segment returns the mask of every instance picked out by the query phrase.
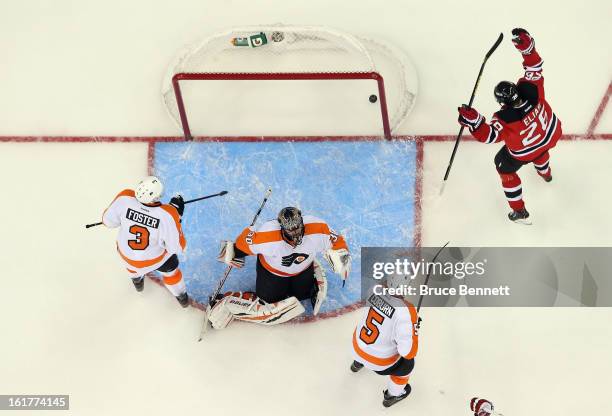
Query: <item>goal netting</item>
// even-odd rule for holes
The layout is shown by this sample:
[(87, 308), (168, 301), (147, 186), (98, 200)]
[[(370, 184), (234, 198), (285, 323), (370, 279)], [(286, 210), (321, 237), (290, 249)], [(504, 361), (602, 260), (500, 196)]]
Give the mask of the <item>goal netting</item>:
[(382, 42), (355, 36), (331, 28), (303, 26), (271, 25), (237, 28), (213, 35), (181, 52), (170, 66), (163, 83), (162, 95), (167, 111), (189, 140), (194, 135), (289, 134), (314, 135), (371, 134), (390, 136), (406, 118), (415, 103), (417, 88), (416, 70), (404, 53), (396, 47)]

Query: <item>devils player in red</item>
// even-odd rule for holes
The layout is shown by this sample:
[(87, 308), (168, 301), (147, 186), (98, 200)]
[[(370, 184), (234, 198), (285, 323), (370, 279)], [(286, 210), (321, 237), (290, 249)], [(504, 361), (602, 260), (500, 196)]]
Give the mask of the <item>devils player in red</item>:
[(538, 174), (548, 183), (552, 180), (551, 170), (549, 164), (549, 149), (555, 146), (562, 134), (561, 123), (545, 99), (544, 88), (544, 79), (542, 75), (542, 60), (535, 48), (535, 41), (526, 30), (518, 28), (512, 30), (512, 42), (523, 56), (524, 76), (515, 84), (508, 81), (502, 81), (494, 89), (495, 98), (503, 107), (493, 115), (490, 123), (486, 123), (484, 117), (476, 110), (465, 105), (459, 108), (459, 123), (469, 128), (472, 135), (479, 141), (489, 144), (503, 141), (505, 144), (495, 156), (495, 166), (500, 176), (505, 195), (512, 210), (508, 215), (511, 221), (527, 223), (529, 215), (522, 198), (522, 185), (517, 172), (524, 164), (533, 163)]

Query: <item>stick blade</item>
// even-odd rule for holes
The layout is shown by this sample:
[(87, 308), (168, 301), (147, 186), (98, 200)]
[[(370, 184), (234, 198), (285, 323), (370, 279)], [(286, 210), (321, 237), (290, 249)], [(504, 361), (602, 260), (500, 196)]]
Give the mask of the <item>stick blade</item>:
[(200, 332), (198, 340), (198, 342), (201, 342), (203, 338), (204, 338), (208, 331), (209, 321), (210, 305), (207, 305), (204, 311), (204, 318)]
[(446, 182), (447, 181), (443, 181), (443, 182), (440, 188), (439, 195), (440, 196), (442, 196), (443, 193), (445, 188)]
[(499, 37), (491, 48), (487, 53), (486, 55), (486, 59), (488, 59), (502, 42), (504, 36), (503, 33), (500, 33)]

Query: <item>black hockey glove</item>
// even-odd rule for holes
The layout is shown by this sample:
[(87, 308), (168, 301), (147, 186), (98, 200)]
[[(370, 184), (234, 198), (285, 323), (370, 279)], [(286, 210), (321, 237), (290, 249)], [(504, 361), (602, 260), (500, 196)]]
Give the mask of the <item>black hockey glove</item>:
[(182, 216), (184, 211), (184, 207), (185, 205), (183, 197), (181, 195), (177, 195), (173, 197), (172, 197), (169, 203), (172, 206), (176, 208), (180, 216)]

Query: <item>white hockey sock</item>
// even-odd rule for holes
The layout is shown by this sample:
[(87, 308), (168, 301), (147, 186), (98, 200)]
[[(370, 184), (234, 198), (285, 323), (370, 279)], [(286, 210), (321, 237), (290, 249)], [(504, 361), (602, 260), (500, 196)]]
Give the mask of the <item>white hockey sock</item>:
[(182, 274), (179, 267), (171, 272), (165, 273), (162, 272), (163, 280), (164, 284), (172, 294), (176, 297), (186, 292), (186, 286), (182, 278)]
[(398, 396), (404, 393), (404, 387), (408, 384), (409, 376), (398, 376), (390, 375), (388, 383), (388, 393), (394, 396)]

